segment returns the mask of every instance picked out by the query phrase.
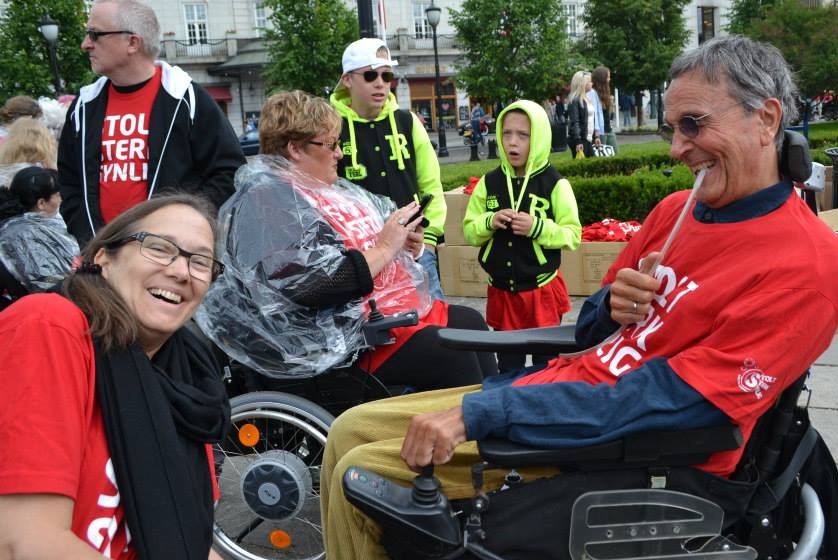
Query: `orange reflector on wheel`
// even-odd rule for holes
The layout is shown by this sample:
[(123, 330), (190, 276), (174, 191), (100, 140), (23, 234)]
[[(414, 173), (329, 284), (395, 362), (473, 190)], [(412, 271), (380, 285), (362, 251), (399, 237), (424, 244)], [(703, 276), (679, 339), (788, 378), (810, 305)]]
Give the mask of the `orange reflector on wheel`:
[(252, 424), (248, 423), (243, 425), (239, 428), (238, 437), (241, 443), (246, 446), (251, 447), (255, 446), (258, 442), (260, 438), (259, 428)]
[(270, 534), (270, 541), (274, 547), (280, 549), (284, 549), (290, 547), (292, 542), (291, 537), (288, 533), (282, 530), (273, 530)]

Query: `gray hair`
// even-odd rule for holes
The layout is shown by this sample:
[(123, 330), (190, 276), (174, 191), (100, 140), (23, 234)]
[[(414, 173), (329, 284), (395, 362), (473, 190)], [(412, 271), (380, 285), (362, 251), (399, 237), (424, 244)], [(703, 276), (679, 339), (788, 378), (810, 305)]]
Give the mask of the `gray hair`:
[(775, 137), (775, 144), (780, 148), (785, 128), (799, 116), (796, 102), (798, 93), (791, 70), (780, 51), (770, 44), (755, 41), (743, 36), (732, 35), (725, 37), (715, 38), (694, 49), (684, 52), (675, 59), (670, 68), (670, 80), (689, 72), (699, 71), (708, 83), (726, 83), (729, 94), (743, 106), (747, 112), (752, 112), (762, 106), (765, 99), (774, 98), (779, 100), (783, 112), (781, 125)]
[(143, 52), (154, 60), (160, 52), (160, 29), (158, 20), (152, 8), (145, 3), (138, 0), (97, 0), (96, 4), (115, 3), (118, 7), (114, 15), (114, 24), (120, 29), (129, 31), (141, 37), (143, 44)]

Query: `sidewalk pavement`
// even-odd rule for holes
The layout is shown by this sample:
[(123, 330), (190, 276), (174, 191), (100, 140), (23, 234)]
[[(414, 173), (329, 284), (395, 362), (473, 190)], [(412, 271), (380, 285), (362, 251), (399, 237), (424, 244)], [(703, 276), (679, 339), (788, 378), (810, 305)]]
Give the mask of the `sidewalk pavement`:
[[(812, 374), (807, 383), (811, 393), (804, 392), (801, 397), (801, 403), (809, 402), (809, 410), (811, 421), (827, 443), (833, 455), (838, 457), (838, 383), (831, 377), (838, 376), (838, 333), (836, 333), (829, 348), (818, 358), (812, 368)], [(476, 309), (485, 316), (486, 299), (482, 298), (448, 297), (448, 302), (452, 304), (464, 305)], [(571, 300), (571, 311), (563, 317), (563, 324), (574, 324), (585, 298), (573, 296)]]

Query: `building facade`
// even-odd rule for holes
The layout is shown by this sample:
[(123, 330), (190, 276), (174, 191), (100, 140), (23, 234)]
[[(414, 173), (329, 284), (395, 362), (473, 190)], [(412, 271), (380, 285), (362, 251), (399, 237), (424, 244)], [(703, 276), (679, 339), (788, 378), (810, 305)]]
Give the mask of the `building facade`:
[[(261, 72), (268, 60), (267, 52), (261, 38), (264, 28), (269, 25), (269, 13), (259, 0), (146, 0), (155, 11), (161, 24), (161, 58), (188, 71), (195, 81), (205, 87), (221, 107), (237, 131), (244, 131), (248, 122), (258, 118), (260, 109), (265, 99), (265, 85)], [(462, 0), (434, 0), (443, 11), (437, 31), (441, 84), (441, 99), (437, 100), (432, 33), (425, 14), (432, 0), (372, 0), (375, 33), (385, 38), (393, 56), (400, 64), (394, 69), (397, 79), (393, 89), (401, 106), (410, 108), (423, 117), (430, 127), (435, 128), (440, 118), (448, 129), (468, 121), (470, 105), (467, 92), (456, 87), (454, 62), (460, 54), (447, 10), (461, 8)], [(690, 32), (689, 47), (724, 33), (731, 0), (692, 0), (685, 10), (685, 21)], [(562, 0), (568, 34), (578, 37), (584, 33), (583, 18), (586, 0)], [(349, 8), (357, 9), (357, 0), (343, 0)], [(0, 0), (0, 14), (6, 1)], [(341, 69), (335, 68), (336, 79)]]

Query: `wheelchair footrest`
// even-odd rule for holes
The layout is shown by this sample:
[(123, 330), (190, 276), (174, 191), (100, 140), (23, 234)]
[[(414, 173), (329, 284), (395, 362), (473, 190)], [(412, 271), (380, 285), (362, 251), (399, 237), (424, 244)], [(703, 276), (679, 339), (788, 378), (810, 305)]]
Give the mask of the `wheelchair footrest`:
[(721, 536), (724, 513), (718, 505), (702, 498), (669, 490), (650, 489), (589, 492), (579, 497), (574, 504), (571, 515), (570, 554), (573, 560), (687, 559), (692, 560), (755, 560), (758, 552), (751, 548), (738, 545)]

